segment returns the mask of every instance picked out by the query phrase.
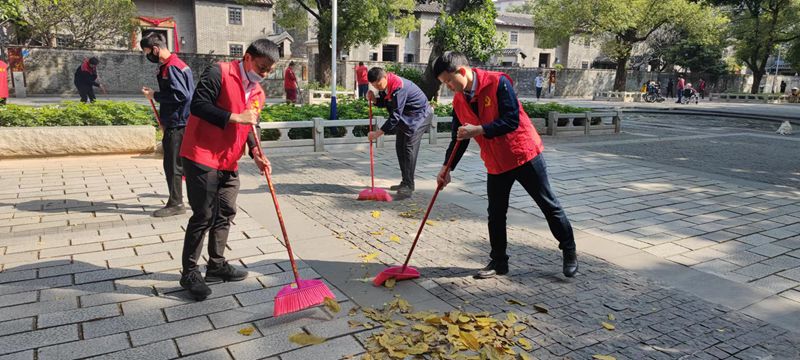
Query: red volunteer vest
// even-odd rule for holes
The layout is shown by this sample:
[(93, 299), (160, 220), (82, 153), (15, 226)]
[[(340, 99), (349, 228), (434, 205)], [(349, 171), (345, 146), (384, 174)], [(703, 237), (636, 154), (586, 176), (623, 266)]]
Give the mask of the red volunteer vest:
[(0, 98), (8, 98), (9, 94), (8, 81), (8, 65), (0, 59)]
[[(519, 112), (519, 127), (510, 133), (492, 138), (486, 138), (482, 135), (475, 138), (481, 149), (480, 153), (489, 174), (495, 175), (503, 173), (516, 168), (530, 161), (543, 151), (544, 147), (542, 141), (518, 100)], [(496, 95), (500, 77), (503, 76), (511, 80), (506, 74), (473, 68), (478, 83), (476, 91), (471, 100), (474, 104), (477, 101), (478, 115), (475, 114), (463, 93), (456, 93), (453, 100), (453, 107), (459, 120), (462, 124), (479, 125), (486, 125), (499, 118), (499, 113)]]
[[(252, 130), (252, 125), (229, 123), (222, 129), (191, 113), (188, 122), (180, 151), (180, 155), (200, 164), (219, 170), (234, 171), (238, 169), (238, 161), (244, 153), (248, 133)], [(247, 109), (256, 106), (260, 109), (264, 104), (265, 96), (262, 88), (259, 83), (252, 91), (249, 101), (245, 102), (245, 94), (239, 69), (239, 60), (229, 62), (219, 62), (222, 76), (221, 90), (216, 101), (217, 106), (232, 113), (241, 113)]]

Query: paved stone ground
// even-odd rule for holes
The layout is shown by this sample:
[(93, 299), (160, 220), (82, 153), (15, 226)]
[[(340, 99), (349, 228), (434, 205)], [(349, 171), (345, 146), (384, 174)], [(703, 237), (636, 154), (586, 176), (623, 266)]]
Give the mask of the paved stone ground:
[[(283, 359), (336, 359), (361, 353), (366, 332), (347, 326), (347, 309), (368, 290), (371, 296), (401, 294), (419, 306), (500, 312), (510, 310), (531, 315), (534, 326), (523, 334), (535, 343), (535, 357), (586, 359), (595, 354), (612, 354), (619, 359), (682, 358), (794, 359), (800, 357), (800, 335), (740, 311), (713, 303), (588, 254), (581, 255), (582, 268), (578, 277), (566, 280), (560, 274), (560, 257), (555, 241), (541, 233), (543, 222), (522, 189), (514, 188), (514, 209), (529, 214), (511, 227), (512, 274), (498, 279), (478, 281), (469, 276), (487, 261), (483, 168), (475, 152), (468, 153), (436, 207), (432, 224), (427, 226), (413, 262), (424, 274), (422, 279), (401, 284), (393, 291), (370, 287), (357, 280), (371, 276), (384, 265), (401, 263), (419, 222), (399, 215), (425, 207), (443, 156), (442, 147), (425, 147), (419, 161), (419, 191), (412, 200), (389, 203), (363, 203), (352, 200), (366, 184), (366, 154), (355, 152), (273, 157), (277, 187), (289, 219), (315, 219), (307, 228), (291, 227), (290, 233), (306, 240), (298, 244), (304, 258), (302, 276), (328, 279), (346, 311), (336, 315), (317, 307), (286, 318), (272, 319), (272, 296), (291, 279), (284, 250), (263, 218), (272, 216), (260, 182), (251, 165), (243, 163), (243, 190), (227, 256), (251, 272), (250, 279), (237, 283), (212, 285), (213, 297), (199, 304), (189, 300), (177, 284), (181, 243), (187, 216), (162, 220), (149, 217), (149, 213), (164, 203), (166, 191), (158, 159), (147, 157), (103, 157), (10, 161), (0, 164), (0, 354), (0, 359), (132, 358), (250, 359), (276, 357)], [(678, 263), (776, 295), (789, 302), (799, 302), (798, 291), (797, 193), (792, 190), (651, 161), (645, 156), (638, 160), (595, 150), (628, 141), (643, 147), (661, 146), (693, 132), (684, 124), (661, 130), (644, 120), (626, 126), (628, 135), (548, 140), (547, 158), (552, 180), (579, 233), (579, 244), (591, 244), (592, 238), (608, 239)], [(395, 159), (388, 149), (380, 149), (377, 170), (382, 187), (397, 177)], [(330, 338), (325, 344), (300, 348), (287, 341), (288, 335), (303, 330)], [(353, 254), (350, 261), (324, 262), (325, 256), (345, 248)], [(508, 298), (548, 308), (548, 315), (507, 302)], [(616, 330), (608, 332), (599, 325), (613, 313)], [(358, 254), (379, 253), (372, 263), (361, 263)], [(437, 301), (420, 301), (413, 285)], [(330, 268), (355, 268), (351, 273), (335, 274)], [(250, 326), (256, 330), (248, 337), (237, 332)], [(371, 216), (373, 210), (382, 211), (379, 219)]]

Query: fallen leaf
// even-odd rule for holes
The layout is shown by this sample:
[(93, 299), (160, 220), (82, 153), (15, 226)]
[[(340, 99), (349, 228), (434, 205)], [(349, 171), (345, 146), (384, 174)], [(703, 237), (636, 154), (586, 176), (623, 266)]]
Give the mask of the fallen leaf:
[(532, 349), (532, 343), (528, 340), (524, 338), (520, 338), (519, 340), (518, 338), (518, 342), (523, 349), (527, 351), (533, 350)]
[(435, 221), (431, 220), (426, 220), (426, 224), (431, 226), (435, 226), (437, 223)]
[(401, 238), (397, 235), (396, 234), (392, 234), (389, 239), (394, 242), (399, 243), (401, 242)]
[(239, 330), (238, 333), (245, 336), (251, 336), (253, 333), (255, 329), (256, 328), (250, 327), (246, 327)]
[(375, 231), (370, 232), (370, 234), (375, 236), (379, 236), (383, 235), (383, 232), (379, 230)]
[(394, 288), (396, 283), (396, 279), (394, 278), (388, 278), (384, 283), (384, 285), (385, 287), (390, 289)]
[(289, 340), (294, 343), (305, 346), (306, 345), (313, 345), (323, 343), (327, 339), (319, 337), (303, 332), (289, 336)]
[(527, 306), (527, 304), (518, 300), (511, 298), (513, 299), (506, 299), (506, 302), (511, 305)]
[(612, 324), (605, 322), (603, 322), (601, 323), (604, 328), (608, 330), (615, 330), (615, 326)]
[(324, 300), (324, 304), (328, 309), (334, 313), (338, 313), (341, 311), (341, 307), (339, 303), (335, 300), (327, 296)]
[(348, 311), (348, 316), (353, 316), (357, 315), (360, 308), (359, 306), (354, 306), (356, 307), (351, 308), (349, 312)]
[(547, 308), (541, 305), (537, 304), (533, 304), (534, 309), (541, 313), (548, 313), (549, 311)]
[(591, 356), (593, 357), (591, 358), (598, 360), (616, 360), (616, 358), (612, 356), (608, 355), (602, 355), (596, 354)]
[(412, 347), (408, 349), (407, 350), (406, 352), (411, 355), (420, 355), (425, 353), (429, 351), (429, 347), (426, 343), (422, 342), (421, 342), (416, 344)]
[(374, 253), (366, 254), (361, 254), (360, 257), (362, 257), (362, 261), (365, 262), (369, 262), (373, 260), (379, 256), (379, 253), (377, 252), (372, 252)]
[(615, 320), (615, 316), (612, 314), (608, 314), (608, 320), (613, 321)]
[(429, 333), (434, 331), (437, 329), (431, 326), (421, 324), (417, 324), (412, 327), (412, 328), (423, 332), (425, 333)]
[(352, 328), (358, 327), (363, 325), (363, 323), (353, 320), (349, 320), (348, 323), (348, 325)]
[(480, 349), (480, 345), (478, 341), (472, 333), (464, 332), (460, 332), (460, 335), (461, 339), (465, 346), (471, 350), (476, 351)]
[(520, 354), (519, 354), (522, 360), (534, 360), (534, 358), (529, 354), (525, 352), (520, 352)]
[(381, 212), (376, 210), (374, 211), (372, 211), (371, 214), (372, 217), (378, 219), (376, 218), (380, 218), (381, 214)]

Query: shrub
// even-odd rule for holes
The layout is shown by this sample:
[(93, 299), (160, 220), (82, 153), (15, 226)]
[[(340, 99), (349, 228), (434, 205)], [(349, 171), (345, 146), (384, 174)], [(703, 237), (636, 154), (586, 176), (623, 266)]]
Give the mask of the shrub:
[(4, 107), (0, 107), (0, 127), (64, 126), (124, 125), (153, 125), (157, 124), (149, 107), (128, 102), (106, 101), (101, 100), (93, 104), (86, 104), (74, 101), (66, 101), (56, 105), (50, 105), (39, 107), (10, 104)]
[(397, 63), (389, 64), (384, 67), (387, 72), (392, 72), (401, 77), (407, 79), (411, 81), (418, 86), (421, 87), (422, 85), (423, 72), (422, 71), (412, 67), (404, 67)]

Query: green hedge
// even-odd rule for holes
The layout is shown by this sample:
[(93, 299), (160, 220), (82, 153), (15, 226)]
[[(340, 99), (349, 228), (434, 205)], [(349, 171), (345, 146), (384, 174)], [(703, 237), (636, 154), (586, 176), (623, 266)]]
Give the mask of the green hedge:
[(64, 126), (118, 125), (156, 125), (155, 119), (151, 109), (147, 106), (137, 104), (129, 102), (107, 101), (100, 100), (93, 104), (85, 104), (73, 101), (66, 101), (56, 105), (50, 105), (38, 107), (9, 104), (5, 106), (0, 106), (0, 127)]

